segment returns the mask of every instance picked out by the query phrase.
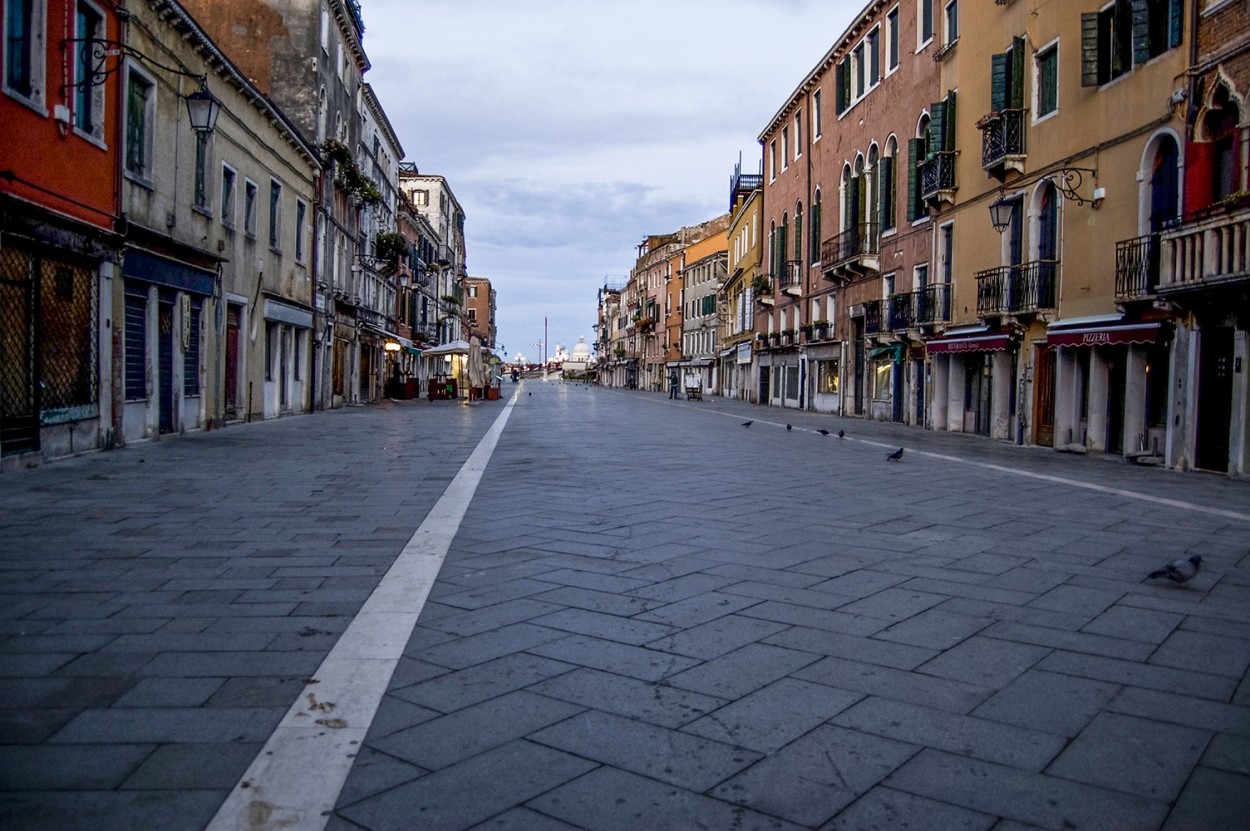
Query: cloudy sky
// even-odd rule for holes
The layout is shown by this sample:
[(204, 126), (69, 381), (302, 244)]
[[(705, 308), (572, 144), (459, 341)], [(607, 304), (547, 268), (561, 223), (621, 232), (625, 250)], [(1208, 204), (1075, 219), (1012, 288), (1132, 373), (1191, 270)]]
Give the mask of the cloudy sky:
[(759, 168), (757, 135), (864, 4), (856, 0), (362, 0), (366, 49), (373, 67), (368, 75), (407, 153), (422, 172), (444, 175), (465, 211), (469, 274), (491, 279), (498, 297), (498, 341), (509, 355), (537, 359), (545, 317), (548, 321), (548, 356), (560, 342), (572, 348), (580, 334), (593, 343), (597, 290), (606, 280), (623, 282), (633, 264), (637, 246), (647, 234), (668, 233), (727, 211), (729, 180), (740, 152), (748, 172)]

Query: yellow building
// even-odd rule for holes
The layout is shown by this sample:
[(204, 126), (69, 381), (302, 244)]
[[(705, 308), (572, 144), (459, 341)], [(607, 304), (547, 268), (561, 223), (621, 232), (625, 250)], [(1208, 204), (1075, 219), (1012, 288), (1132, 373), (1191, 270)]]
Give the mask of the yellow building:
[(728, 256), (725, 282), (719, 294), (718, 340), (720, 345), (717, 393), (738, 400), (759, 401), (755, 380), (757, 376), (752, 370), (755, 332), (756, 284), (760, 276), (761, 251), (761, 198), (762, 174), (742, 174), (739, 163), (731, 183), (731, 212), (726, 234)]

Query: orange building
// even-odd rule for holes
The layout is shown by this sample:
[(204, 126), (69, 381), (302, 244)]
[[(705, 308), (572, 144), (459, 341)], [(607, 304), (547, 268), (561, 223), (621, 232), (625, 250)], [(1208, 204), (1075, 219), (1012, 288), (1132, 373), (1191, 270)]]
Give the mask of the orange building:
[(48, 0), (44, 3), (7, 3), (0, 112), (0, 254), (0, 466), (23, 464), (43, 456), (59, 456), (109, 443), (113, 408), (107, 392), (115, 327), (97, 311), (109, 308), (119, 241), (114, 229), (118, 214), (118, 155), (123, 133), (116, 53), (119, 25), (114, 5)]

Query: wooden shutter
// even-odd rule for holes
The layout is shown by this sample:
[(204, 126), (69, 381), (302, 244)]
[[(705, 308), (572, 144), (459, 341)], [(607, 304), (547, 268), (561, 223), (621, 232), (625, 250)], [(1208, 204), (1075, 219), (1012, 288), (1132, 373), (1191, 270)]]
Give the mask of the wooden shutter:
[(819, 260), (820, 254), (821, 212), (822, 203), (819, 200), (813, 203), (810, 213), (810, 240), (809, 244), (811, 261), (815, 262)]
[(946, 97), (944, 110), (945, 118), (945, 125), (944, 140), (941, 149), (948, 151), (955, 151), (956, 147), (956, 94), (954, 90), (950, 90)]
[(1009, 53), (1011, 57), (1009, 98), (1009, 107), (1015, 109), (1020, 109), (1024, 107), (1024, 68), (1026, 52), (1026, 43), (1024, 38), (1015, 36)]
[(1007, 79), (1009, 63), (1007, 53), (992, 54), (991, 65), (991, 111), (997, 113), (1007, 108)]
[(879, 179), (881, 191), (879, 220), (881, 229), (886, 230), (893, 228), (894, 224), (894, 159), (889, 156), (884, 156), (879, 163), (881, 167)]
[(1147, 0), (1131, 0), (1132, 40), (1133, 59), (1135, 64), (1144, 65), (1150, 58), (1150, 20), (1149, 5)]
[(1174, 48), (1180, 45), (1183, 39), (1184, 7), (1183, 0), (1169, 0), (1169, 33), (1168, 48)]
[(1081, 85), (1086, 87), (1093, 86), (1099, 86), (1099, 46), (1098, 42), (1099, 12), (1081, 13), (1082, 48), (1081, 53)]
[(932, 158), (939, 150), (944, 149), (945, 121), (945, 102), (937, 102), (930, 105), (931, 118), (928, 128), (928, 140), (926, 150), (926, 158)]
[(919, 187), (919, 173), (918, 162), (920, 139), (908, 139), (908, 172), (909, 176), (907, 212), (909, 221), (917, 218), (917, 210)]
[(850, 103), (850, 62), (845, 58), (836, 65), (835, 79), (836, 83), (836, 110), (839, 115), (847, 109)]

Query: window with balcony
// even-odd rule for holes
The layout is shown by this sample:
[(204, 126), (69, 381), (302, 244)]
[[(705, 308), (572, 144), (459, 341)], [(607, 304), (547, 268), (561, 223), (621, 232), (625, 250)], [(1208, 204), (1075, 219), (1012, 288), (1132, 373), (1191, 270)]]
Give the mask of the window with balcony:
[(943, 201), (954, 203), (955, 179), (955, 157), (956, 100), (954, 91), (949, 91), (944, 100), (931, 104), (926, 145), (926, 156), (920, 165), (921, 187), (921, 199), (938, 205)]
[(908, 140), (908, 172), (909, 176), (908, 189), (907, 218), (913, 222), (927, 217), (927, 209), (922, 194), (922, 165), (929, 157), (930, 126), (931, 120), (928, 115), (922, 115), (918, 123), (917, 136)]
[(982, 167), (992, 175), (1002, 178), (1008, 168), (1022, 171), (1025, 148), (1025, 123), (1024, 92), (1026, 43), (1024, 37), (1014, 37), (1008, 51), (991, 55), (991, 91), (990, 112), (977, 123), (983, 138)]

